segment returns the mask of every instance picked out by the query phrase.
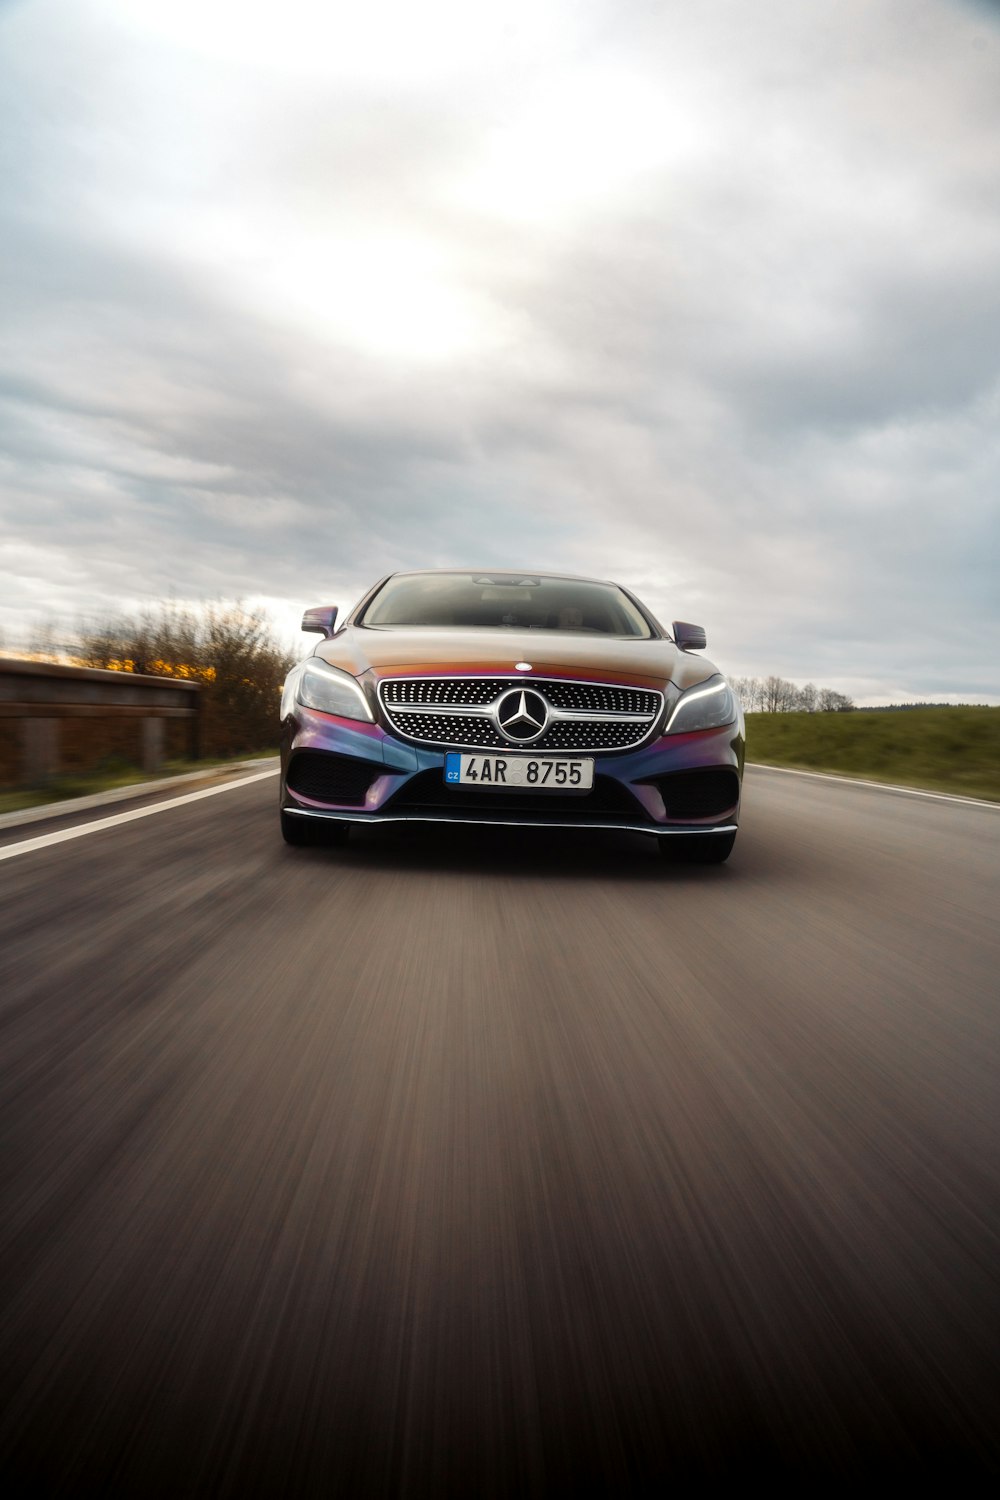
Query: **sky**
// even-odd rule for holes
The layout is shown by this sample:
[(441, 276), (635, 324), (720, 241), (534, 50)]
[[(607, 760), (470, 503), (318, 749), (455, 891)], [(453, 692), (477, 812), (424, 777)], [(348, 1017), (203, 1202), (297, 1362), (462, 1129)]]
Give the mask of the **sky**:
[(46, 621), (67, 635), (76, 622), (166, 599), (263, 601), (295, 647), (303, 608), (331, 602), (345, 608), (385, 572), (416, 567), (532, 568), (609, 577), (630, 586), (660, 617), (704, 624), (712, 660), (732, 675), (779, 675), (847, 691), (858, 701), (1000, 701), (1000, 5), (986, 0), (600, 0), (420, 1), (264, 0), (0, 0), (0, 649), (14, 649)]

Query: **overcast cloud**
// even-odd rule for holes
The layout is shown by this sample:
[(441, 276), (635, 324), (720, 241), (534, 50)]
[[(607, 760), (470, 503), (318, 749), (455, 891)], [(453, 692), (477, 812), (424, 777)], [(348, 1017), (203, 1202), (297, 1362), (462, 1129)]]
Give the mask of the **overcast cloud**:
[(332, 3), (184, 0), (154, 8), (113, 0), (0, 0), (0, 627), (9, 645), (29, 623), (164, 598), (266, 598), (289, 638), (303, 606), (352, 599), (393, 567), (471, 564), (593, 572), (629, 583), (661, 614), (705, 623), (713, 657), (730, 672), (808, 678), (870, 701), (949, 697), (1000, 703), (1000, 6), (968, 0), (563, 0)]

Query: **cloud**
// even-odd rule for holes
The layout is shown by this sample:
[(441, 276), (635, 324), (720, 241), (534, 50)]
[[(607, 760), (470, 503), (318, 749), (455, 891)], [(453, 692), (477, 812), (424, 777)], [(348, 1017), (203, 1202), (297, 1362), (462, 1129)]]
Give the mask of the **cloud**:
[(766, 13), (735, 3), (515, 7), (482, 20), (441, 1), (420, 15), (383, 3), (362, 27), (343, 7), (297, 6), (276, 46), (269, 10), (180, 6), (143, 20), (133, 8), (41, 2), (1, 10), (0, 165), (9, 186), (0, 210), (0, 501), (12, 580), (0, 600), (0, 625), (10, 634), (32, 609), (92, 610), (124, 598), (265, 596), (287, 602), (288, 619), (322, 598), (343, 603), (391, 567), (531, 564), (621, 577), (665, 617), (701, 618), (728, 668), (824, 681), (850, 691), (939, 697), (952, 680), (973, 697), (1000, 697), (995, 671), (1000, 385), (1000, 224), (992, 150), (1000, 123), (1000, 29), (986, 8), (937, 0), (847, 0), (835, 10), (782, 0)]

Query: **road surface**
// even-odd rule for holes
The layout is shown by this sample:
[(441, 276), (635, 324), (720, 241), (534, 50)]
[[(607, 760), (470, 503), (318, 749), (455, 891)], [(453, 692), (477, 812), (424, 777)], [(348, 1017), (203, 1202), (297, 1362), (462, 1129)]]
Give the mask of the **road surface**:
[[(345, 850), (288, 850), (279, 842), (273, 778), (0, 862), (0, 1043), (3, 1187), (0, 1209), (0, 1470), (17, 1493), (44, 1495), (653, 1495), (704, 1478), (982, 1476), (1000, 1470), (1000, 811), (751, 769), (737, 851), (722, 869), (663, 869), (652, 844), (632, 835), (411, 829), (366, 831)], [(46, 831), (36, 825), (0, 835), (0, 848)]]

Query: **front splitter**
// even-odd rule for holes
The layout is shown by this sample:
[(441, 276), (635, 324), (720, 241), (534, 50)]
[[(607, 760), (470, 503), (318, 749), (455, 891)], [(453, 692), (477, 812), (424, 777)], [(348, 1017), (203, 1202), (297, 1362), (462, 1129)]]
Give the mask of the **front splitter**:
[(496, 817), (459, 813), (427, 813), (415, 812), (375, 814), (349, 811), (324, 811), (286, 807), (282, 811), (287, 815), (318, 822), (327, 821), (360, 825), (379, 826), (391, 823), (429, 823), (447, 825), (565, 829), (588, 831), (611, 831), (640, 833), (659, 838), (682, 837), (711, 837), (736, 833), (738, 825), (732, 822), (708, 826), (655, 827), (629, 822), (573, 821), (567, 822), (545, 817), (529, 818)]

